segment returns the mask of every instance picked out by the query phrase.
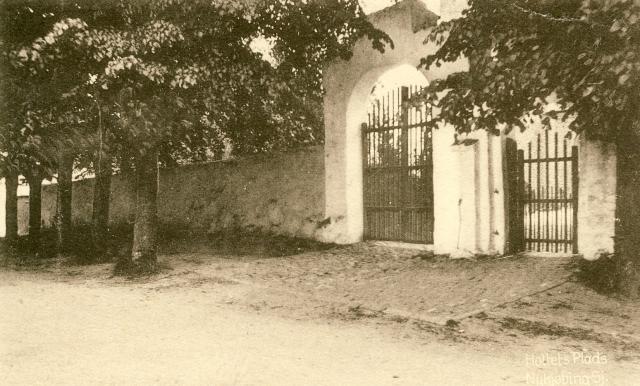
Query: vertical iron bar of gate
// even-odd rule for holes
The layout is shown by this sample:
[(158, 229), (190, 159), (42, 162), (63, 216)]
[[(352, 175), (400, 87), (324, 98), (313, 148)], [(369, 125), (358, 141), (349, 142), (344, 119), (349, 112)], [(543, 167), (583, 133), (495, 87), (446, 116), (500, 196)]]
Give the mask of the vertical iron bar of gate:
[(546, 182), (545, 191), (545, 197), (546, 201), (545, 206), (546, 229), (545, 230), (546, 234), (545, 251), (550, 253), (550, 237), (551, 239), (550, 230), (550, 223), (549, 218), (550, 214), (549, 191), (549, 164), (550, 160), (549, 151), (549, 131), (548, 128), (545, 132), (545, 156), (546, 160), (545, 165), (545, 184)]
[(578, 253), (578, 180), (578, 170), (579, 172), (578, 163), (578, 147), (573, 145), (572, 150), (571, 158), (572, 162), (572, 192), (573, 198), (572, 202), (573, 208), (573, 227), (572, 231), (573, 245), (573, 253), (576, 254)]
[[(424, 138), (425, 141), (424, 148), (427, 153), (427, 161), (428, 165), (427, 172), (428, 189), (427, 192), (429, 196), (429, 200), (428, 220), (427, 224), (428, 238), (431, 243), (433, 243), (434, 223), (435, 212), (434, 203), (434, 184), (433, 177), (434, 173), (433, 156), (433, 133), (432, 126), (430, 125), (425, 127)], [(430, 121), (433, 121), (433, 108), (431, 104), (428, 104), (426, 108), (424, 117)]]
[(518, 189), (516, 205), (517, 211), (517, 231), (518, 233), (516, 251), (521, 252), (526, 249), (525, 218), (525, 207), (524, 203), (525, 197), (525, 175), (524, 150), (517, 150), (517, 158), (516, 158), (518, 174), (517, 179), (517, 189)]
[(568, 221), (568, 190), (567, 175), (568, 171), (567, 164), (567, 156), (568, 158), (567, 149), (567, 142), (565, 138), (563, 141), (563, 185), (564, 189), (563, 193), (563, 197), (565, 201), (563, 202), (564, 216), (564, 233), (563, 237), (564, 253), (568, 252), (569, 236)]
[(406, 86), (401, 88), (400, 104), (401, 106), (401, 142), (400, 147), (401, 169), (400, 198), (401, 202), (400, 219), (401, 234), (406, 236), (406, 218), (407, 216), (406, 209), (408, 205), (407, 195), (408, 179), (408, 175), (410, 170), (408, 160), (408, 114), (409, 110), (407, 101), (409, 98), (409, 90)]
[(528, 144), (528, 160), (529, 158), (528, 167), (528, 174), (527, 195), (528, 223), (527, 236), (529, 240), (524, 247), (529, 250), (533, 244), (531, 240), (533, 237), (533, 205), (532, 201), (533, 195), (533, 187), (531, 182), (533, 181), (532, 172), (532, 161), (531, 163), (532, 155), (532, 145), (530, 141)]
[(541, 164), (540, 160), (541, 156), (540, 154), (541, 150), (541, 136), (539, 133), (537, 136), (537, 149), (536, 156), (537, 154), (536, 165), (536, 171), (537, 175), (536, 180), (536, 210), (537, 214), (536, 235), (537, 242), (536, 245), (536, 250), (540, 251), (541, 247), (540, 234), (541, 236), (541, 205), (540, 201), (541, 195), (541, 186), (540, 182), (541, 174)]
[[(385, 162), (385, 147), (383, 141), (385, 123), (385, 108), (386, 108), (384, 96), (383, 94), (380, 98), (381, 102), (378, 107), (379, 109), (379, 124), (377, 134), (378, 149), (376, 153), (378, 157), (378, 165), (380, 168), (384, 168)], [(375, 174), (377, 179), (376, 186), (376, 190), (378, 193), (378, 198), (376, 202), (378, 206), (385, 201), (385, 192), (381, 185), (384, 186), (384, 173), (383, 169), (377, 169)], [(386, 216), (384, 215), (376, 214), (378, 223), (376, 234), (380, 234), (382, 231), (382, 238), (387, 238)]]
[[(380, 131), (382, 123), (381, 118), (381, 108), (380, 99), (377, 99), (375, 107), (376, 111), (376, 119), (375, 123), (376, 127), (376, 132), (372, 134), (374, 137), (374, 158), (375, 160), (374, 165), (376, 168), (381, 165), (380, 154)], [(374, 181), (376, 187), (374, 190), (374, 202), (378, 205), (380, 201), (380, 189), (377, 188), (379, 181), (379, 169), (373, 169), (371, 174)], [(376, 225), (375, 226), (375, 237), (378, 238), (380, 237), (381, 222), (381, 218), (378, 212), (374, 216)]]
[(367, 139), (368, 133), (367, 131), (371, 124), (370, 114), (368, 114), (368, 122), (361, 125), (362, 161), (362, 175), (363, 197), (363, 237), (365, 240), (369, 238), (368, 231), (369, 227), (368, 222), (368, 214), (366, 209), (368, 202), (367, 182), (368, 164), (368, 157), (369, 153), (368, 148), (368, 143)]
[[(381, 122), (380, 131), (378, 132), (379, 140), (379, 145), (380, 167), (383, 168), (387, 165), (388, 146), (384, 144), (386, 130), (382, 129), (388, 127), (388, 110), (389, 106), (386, 100), (386, 95), (382, 94), (381, 98), (382, 102), (381, 106)], [(387, 192), (385, 180), (387, 179), (385, 169), (380, 169), (378, 174), (379, 178), (377, 188), (380, 193), (380, 200), (378, 203), (386, 206), (388, 202)], [(388, 216), (383, 214), (381, 218), (381, 228), (383, 231), (383, 238), (389, 238)]]
[(555, 245), (554, 252), (558, 253), (559, 244), (558, 231), (559, 218), (558, 217), (558, 207), (559, 209), (558, 200), (558, 157), (558, 133), (556, 132), (553, 137), (554, 149), (554, 156), (556, 160), (553, 164), (555, 169), (553, 176), (553, 201), (553, 211), (556, 217), (556, 222), (554, 223), (555, 239)]

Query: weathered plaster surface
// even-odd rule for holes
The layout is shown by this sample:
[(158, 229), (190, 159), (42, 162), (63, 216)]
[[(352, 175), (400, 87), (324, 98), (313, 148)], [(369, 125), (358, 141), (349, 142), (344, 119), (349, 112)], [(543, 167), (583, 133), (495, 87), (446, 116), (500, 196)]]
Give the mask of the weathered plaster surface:
[(615, 148), (613, 144), (579, 138), (579, 163), (578, 222), (578, 250), (585, 258), (590, 260), (597, 259), (603, 253), (613, 253), (613, 239), (615, 227), (616, 183), (616, 157)]
[(4, 217), (5, 219), (5, 205), (6, 195), (5, 179), (3, 178), (1, 179), (0, 180), (0, 237), (4, 237), (6, 232)]
[[(449, 253), (459, 257), (477, 254), (503, 254), (505, 240), (504, 201), (502, 159), (502, 138), (482, 130), (458, 137), (459, 144), (440, 144), (439, 168), (434, 174), (434, 181), (438, 188), (441, 207), (436, 209), (436, 219), (439, 237), (435, 241), (435, 250), (441, 253)], [(448, 236), (454, 229), (456, 233), (456, 238)], [(447, 153), (454, 154), (453, 158), (445, 156)], [(452, 135), (453, 128), (448, 129)]]
[[(319, 238), (319, 224), (323, 219), (324, 193), (323, 177), (324, 173), (322, 147), (316, 146), (296, 152), (256, 156), (235, 160), (161, 170), (158, 203), (158, 214), (162, 225), (199, 232), (213, 232), (227, 228), (240, 227), (251, 228), (299, 237)], [(113, 224), (132, 223), (134, 219), (135, 200), (134, 183), (125, 174), (113, 177), (110, 208), (110, 219)], [(91, 220), (93, 179), (88, 179), (73, 183), (73, 222), (78, 223), (87, 223)], [(56, 185), (43, 186), (43, 204), (42, 215), (45, 226), (52, 226), (56, 207)], [(26, 234), (28, 221), (28, 197), (19, 197), (19, 225), (21, 234)]]

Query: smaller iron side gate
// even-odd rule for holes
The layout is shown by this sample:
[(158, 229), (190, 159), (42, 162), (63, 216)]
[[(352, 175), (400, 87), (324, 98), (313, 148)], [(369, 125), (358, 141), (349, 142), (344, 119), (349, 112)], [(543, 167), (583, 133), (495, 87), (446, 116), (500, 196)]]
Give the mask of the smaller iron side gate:
[(426, 106), (411, 106), (406, 102), (410, 96), (419, 91), (419, 87), (403, 87), (391, 91), (373, 103), (368, 111), (368, 121), (362, 125), (363, 166), (364, 238), (371, 240), (384, 240), (431, 244), (433, 240), (433, 175), (431, 130), (426, 126), (431, 112)]
[(577, 243), (578, 219), (578, 146), (570, 146), (568, 138), (559, 139), (559, 133), (545, 130), (543, 134), (539, 134), (521, 150), (515, 150), (515, 142), (509, 140), (507, 144), (507, 180), (510, 197), (507, 202), (508, 210), (509, 243), (507, 247), (509, 252), (528, 251), (563, 253), (578, 253)]

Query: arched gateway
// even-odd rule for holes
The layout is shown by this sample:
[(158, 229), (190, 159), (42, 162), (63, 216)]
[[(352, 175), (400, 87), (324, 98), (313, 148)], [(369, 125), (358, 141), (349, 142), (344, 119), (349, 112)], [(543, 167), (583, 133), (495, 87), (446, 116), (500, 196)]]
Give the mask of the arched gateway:
[[(518, 193), (511, 185), (507, 151), (508, 135), (503, 132), (497, 136), (481, 130), (462, 137), (455, 138), (455, 129), (449, 125), (441, 125), (432, 130), (425, 123), (431, 114), (438, 114), (425, 106), (410, 111), (403, 102), (413, 88), (468, 68), (466, 59), (427, 70), (416, 70), (421, 59), (436, 49), (432, 44), (423, 44), (430, 30), (439, 18), (419, 0), (405, 0), (369, 16), (371, 22), (390, 36), (395, 46), (381, 53), (372, 48), (370, 41), (363, 39), (355, 45), (353, 57), (348, 61), (336, 61), (325, 68), (323, 73), (325, 134), (325, 220), (319, 238), (327, 242), (352, 243), (365, 239), (402, 241), (430, 245), (435, 252), (460, 256), (501, 253), (513, 246), (515, 233), (526, 227), (523, 220), (532, 218), (514, 211), (512, 204)], [(572, 238), (561, 239), (545, 251), (564, 249), (567, 239), (589, 258), (597, 250), (611, 250), (614, 220), (612, 194), (615, 184), (591, 184), (595, 180), (606, 180), (616, 158), (608, 148), (579, 138), (580, 185), (573, 204), (577, 209), (572, 221), (580, 225)], [(526, 131), (530, 134), (541, 131), (541, 124)], [(384, 83), (392, 74), (396, 83)], [(544, 219), (555, 219), (556, 211), (549, 217), (546, 211)], [(541, 243), (518, 243), (529, 247)], [(379, 93), (381, 82), (387, 89)], [(554, 236), (559, 226), (550, 231)]]
[(430, 125), (432, 110), (427, 104), (413, 105), (408, 103), (409, 99), (421, 90), (418, 85), (397, 87), (381, 93), (374, 93), (367, 115), (366, 122), (362, 123), (363, 169), (363, 185), (364, 239), (399, 241), (428, 244), (433, 244), (433, 224), (434, 220), (433, 185), (432, 132)]
[[(421, 117), (422, 111), (402, 111), (402, 87), (418, 87), (453, 72), (466, 70), (466, 61), (450, 63), (429, 71), (417, 70), (420, 59), (436, 48), (424, 42), (430, 28), (436, 25), (438, 17), (419, 0), (406, 0), (369, 16), (372, 23), (391, 37), (395, 48), (381, 53), (372, 48), (370, 42), (365, 39), (357, 43), (352, 60), (335, 62), (324, 70), (325, 107), (325, 212), (331, 222), (324, 232), (324, 240), (342, 243), (351, 243), (366, 239), (397, 240), (433, 245), (438, 252), (477, 251), (476, 244), (485, 244), (482, 249), (490, 249), (490, 232), (479, 236), (475, 219), (482, 209), (478, 208), (474, 192), (466, 195), (462, 214), (457, 198), (461, 178), (476, 180), (474, 167), (461, 173), (457, 165), (460, 161), (475, 164), (474, 155), (468, 150), (479, 145), (464, 146), (464, 149), (453, 148), (454, 132), (453, 127), (442, 127), (432, 132), (421, 127), (409, 127), (409, 120), (415, 125), (428, 119), (426, 109)], [(385, 101), (379, 100), (380, 108), (372, 110), (372, 89), (391, 74), (395, 74), (396, 84), (386, 86), (391, 95), (384, 95)], [(389, 145), (397, 147), (399, 159), (393, 160), (388, 156)], [(389, 141), (386, 151), (380, 151), (383, 139)], [(486, 135), (478, 133), (484, 140), (481, 146), (486, 146)], [(416, 160), (415, 153), (429, 157)], [(491, 196), (487, 195), (477, 200), (491, 200)]]

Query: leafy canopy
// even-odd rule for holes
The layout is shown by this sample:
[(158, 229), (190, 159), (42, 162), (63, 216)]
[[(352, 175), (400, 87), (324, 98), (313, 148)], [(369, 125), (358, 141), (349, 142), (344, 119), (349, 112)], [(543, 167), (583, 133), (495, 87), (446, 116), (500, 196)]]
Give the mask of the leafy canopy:
[[(11, 94), (6, 100), (21, 100), (20, 108), (6, 115), (5, 128), (12, 125), (20, 132), (25, 125), (24, 117), (35, 117), (31, 138), (64, 139), (64, 143), (78, 147), (78, 151), (95, 146), (97, 127), (107, 126), (110, 150), (123, 162), (151, 149), (159, 150), (165, 162), (203, 160), (212, 152), (219, 152), (226, 141), (232, 141), (237, 152), (255, 152), (316, 142), (322, 139), (320, 68), (335, 57), (347, 58), (355, 41), (364, 35), (370, 38), (380, 50), (388, 38), (368, 23), (356, 0), (253, 2), (194, 0), (142, 0), (134, 2), (54, 2), (47, 9), (36, 2), (13, 3), (2, 12), (23, 22), (3, 31), (13, 42), (2, 47), (6, 57), (7, 80), (26, 84), (32, 93), (16, 99)], [(260, 36), (274, 40), (277, 65), (270, 64), (250, 49), (250, 41)], [(17, 147), (4, 146), (13, 154), (21, 154), (20, 146), (27, 142), (25, 136), (16, 136)], [(37, 155), (56, 146), (46, 145)]]
[[(422, 97), (441, 107), (440, 119), (453, 123), (461, 132), (479, 128), (491, 130), (500, 124), (524, 129), (527, 114), (542, 115), (545, 122), (552, 118), (572, 119), (570, 126), (576, 132), (585, 131), (593, 137), (615, 140), (623, 137), (633, 130), (638, 134), (640, 90), (640, 7), (631, 1), (587, 0), (469, 0), (469, 6), (460, 18), (441, 23), (430, 33), (429, 40), (440, 44), (438, 51), (424, 58), (421, 65), (428, 67), (464, 57), (468, 58), (471, 67), (468, 72), (455, 74), (431, 84)], [(554, 110), (546, 108), (548, 102), (556, 102)]]

